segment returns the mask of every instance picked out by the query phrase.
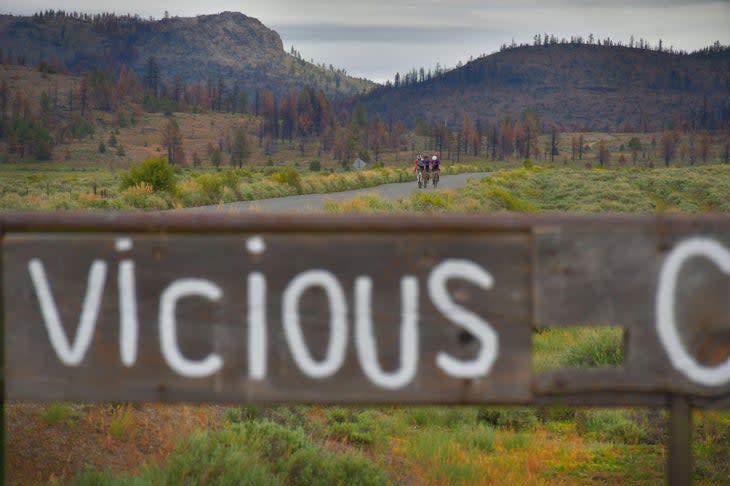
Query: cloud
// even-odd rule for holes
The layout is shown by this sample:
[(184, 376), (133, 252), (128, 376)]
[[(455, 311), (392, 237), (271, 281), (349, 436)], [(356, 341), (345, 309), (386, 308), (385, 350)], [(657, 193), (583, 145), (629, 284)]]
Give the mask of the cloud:
[(453, 43), (459, 43), (485, 37), (506, 36), (509, 31), (505, 28), (486, 26), (441, 27), (422, 25), (415, 25), (397, 26), (370, 24), (348, 25), (326, 24), (285, 24), (272, 26), (281, 36), (294, 42), (326, 42), (337, 41), (364, 42), (378, 44), (389, 44), (394, 43), (401, 44), (430, 45), (438, 42)]

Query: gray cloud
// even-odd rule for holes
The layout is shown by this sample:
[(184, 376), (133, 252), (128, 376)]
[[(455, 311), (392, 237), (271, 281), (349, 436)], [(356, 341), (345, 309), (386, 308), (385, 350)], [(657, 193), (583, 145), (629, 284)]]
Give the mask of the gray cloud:
[(373, 24), (369, 25), (301, 24), (285, 24), (272, 26), (281, 36), (294, 42), (319, 42), (340, 41), (361, 42), (379, 44), (390, 43), (423, 45), (437, 42), (460, 43), (487, 36), (508, 36), (508, 29), (494, 26), (472, 26), (456, 27), (452, 26), (440, 27), (410, 25), (402, 26), (380, 25)]

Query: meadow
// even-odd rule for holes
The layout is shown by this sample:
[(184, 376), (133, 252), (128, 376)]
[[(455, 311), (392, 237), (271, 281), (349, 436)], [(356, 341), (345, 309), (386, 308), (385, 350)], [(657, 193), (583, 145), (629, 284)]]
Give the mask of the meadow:
[[(12, 404), (7, 405), (7, 467), (10, 484), (42, 483), (83, 485), (210, 484), (293, 485), (374, 484), (431, 485), (532, 484), (659, 484), (664, 482), (667, 438), (666, 411), (640, 408), (392, 406), (388, 407), (288, 406), (242, 406), (131, 404)], [(591, 169), (510, 163), (489, 178), (473, 181), (459, 191), (422, 191), (406, 199), (391, 202), (370, 194), (326, 207), (331, 212), (423, 212), (427, 213), (516, 211), (521, 212), (564, 212), (700, 213), (729, 211), (730, 165), (704, 165), (696, 167)], [(536, 331), (533, 335), (533, 365), (536, 372), (565, 367), (619, 366), (622, 361), (622, 332), (616, 328), (579, 327)], [(693, 437), (694, 481), (701, 485), (730, 485), (730, 411), (695, 411)], [(302, 188), (335, 175), (351, 182), (358, 174), (301, 175)], [(202, 177), (234, 177), (223, 172), (212, 172), (175, 180), (176, 187)], [(280, 170), (260, 175), (267, 184), (282, 184)], [(237, 188), (247, 183), (240, 175)]]
[(480, 180), (471, 180), (463, 189), (456, 191), (422, 191), (409, 198), (390, 202), (369, 193), (341, 203), (329, 201), (325, 209), (332, 212), (394, 212), (413, 211), (435, 213), (478, 213), (500, 211), (535, 212), (614, 213), (622, 212), (641, 213), (675, 213), (698, 214), (706, 212), (730, 212), (730, 165), (706, 165), (693, 167), (601, 169), (577, 170), (572, 168), (537, 166), (528, 161), (520, 168), (501, 170), (491, 177)]

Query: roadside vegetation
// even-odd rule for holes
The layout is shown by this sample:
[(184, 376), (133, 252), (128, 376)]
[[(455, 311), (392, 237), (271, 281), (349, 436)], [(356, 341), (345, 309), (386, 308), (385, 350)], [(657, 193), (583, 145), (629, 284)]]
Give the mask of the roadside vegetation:
[[(380, 167), (364, 171), (299, 169), (290, 166), (216, 169), (183, 169), (169, 165), (164, 158), (154, 158), (130, 165), (128, 169), (113, 171), (103, 168), (85, 168), (81, 169), (46, 165), (41, 167), (20, 164), (0, 166), (0, 208), (30, 210), (63, 210), (84, 209), (107, 210), (156, 210), (213, 205), (238, 201), (254, 200), (303, 194), (326, 193), (371, 187), (383, 184), (410, 181), (413, 177), (410, 168)], [(450, 165), (443, 173), (477, 172), (489, 170), (490, 166), (484, 163)]]
[(366, 194), (344, 202), (328, 201), (325, 207), (330, 212), (441, 212), (478, 213), (500, 211), (533, 212), (588, 212), (592, 213), (613, 212), (649, 213), (666, 212), (697, 214), (705, 212), (730, 212), (730, 165), (714, 165), (653, 169), (642, 168), (622, 169), (598, 169), (578, 170), (569, 168), (536, 166), (527, 162), (520, 168), (503, 170), (488, 178), (469, 181), (465, 187), (456, 191), (421, 191), (407, 198), (394, 202), (384, 200), (373, 194)]

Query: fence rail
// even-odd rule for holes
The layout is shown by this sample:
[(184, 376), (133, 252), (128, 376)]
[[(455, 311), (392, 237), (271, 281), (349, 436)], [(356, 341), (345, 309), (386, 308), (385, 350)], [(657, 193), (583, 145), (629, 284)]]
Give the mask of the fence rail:
[[(429, 216), (152, 214), (0, 213), (4, 387), (6, 400), (91, 400), (366, 403), (489, 403), (664, 407), (670, 409), (669, 484), (688, 484), (691, 468), (689, 440), (692, 408), (730, 408), (730, 216), (529, 215)], [(532, 372), (531, 334), (537, 329), (571, 325), (616, 326), (624, 329), (624, 361), (621, 367)]]

